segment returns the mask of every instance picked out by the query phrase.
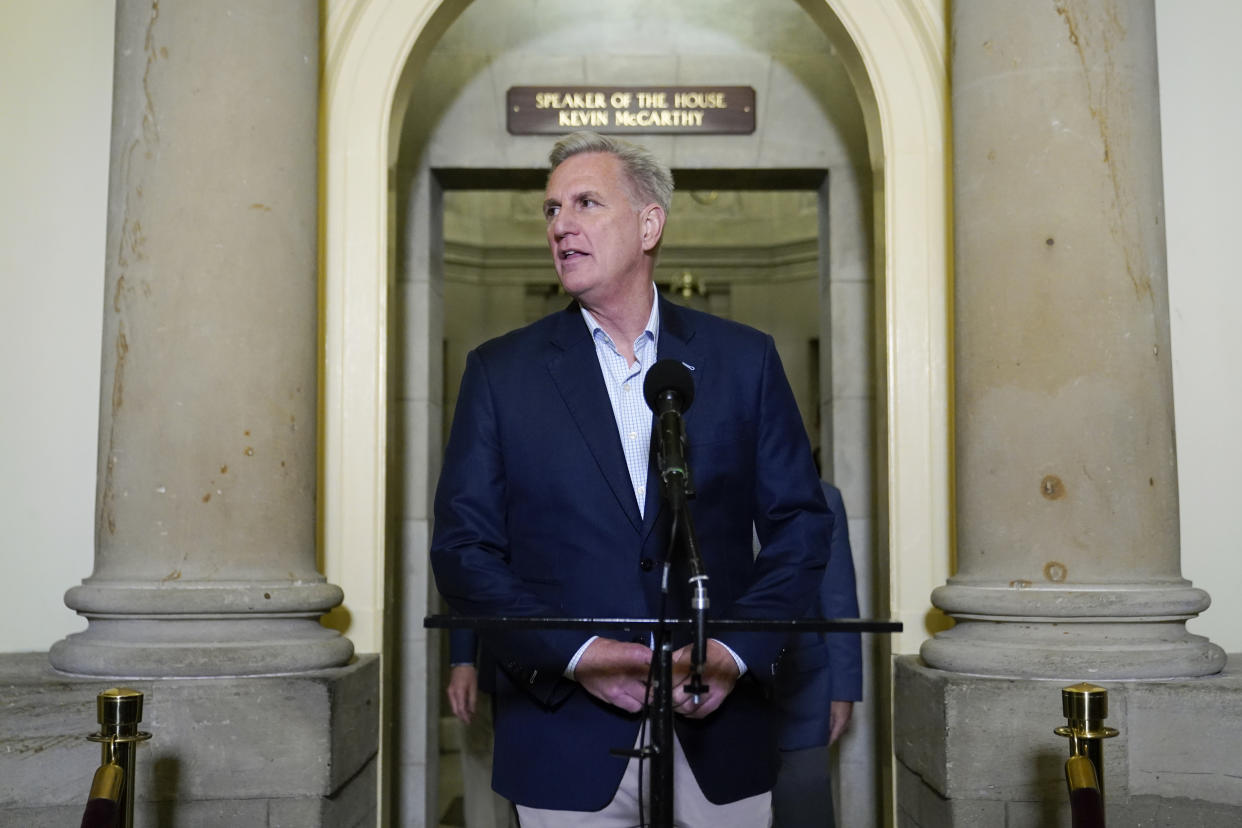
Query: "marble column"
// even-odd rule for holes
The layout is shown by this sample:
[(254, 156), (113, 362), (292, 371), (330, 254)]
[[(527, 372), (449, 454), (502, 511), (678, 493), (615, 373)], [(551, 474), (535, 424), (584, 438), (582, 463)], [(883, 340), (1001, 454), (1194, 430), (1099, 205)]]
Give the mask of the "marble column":
[(1224, 666), (1222, 649), (1187, 631), (1184, 623), (1209, 606), (1209, 596), (1181, 577), (1153, 3), (1149, 0), (954, 1), (952, 11), (952, 87), (955, 235), (955, 365), (957, 573), (933, 593), (933, 603), (955, 618), (957, 626), (925, 643), (921, 655), (931, 667), (966, 673), (1025, 677), (1152, 678), (1211, 675)]
[(317, 620), (343, 597), (316, 570), (318, 297), (317, 238), (319, 3), (315, 0), (253, 0), (212, 3), (117, 0), (117, 14), (94, 572), (66, 595), (66, 604), (88, 619), (88, 628), (57, 643), (50, 654), (53, 667), (69, 673), (133, 676), (196, 676), (295, 672), (342, 665), (352, 656), (352, 643)]

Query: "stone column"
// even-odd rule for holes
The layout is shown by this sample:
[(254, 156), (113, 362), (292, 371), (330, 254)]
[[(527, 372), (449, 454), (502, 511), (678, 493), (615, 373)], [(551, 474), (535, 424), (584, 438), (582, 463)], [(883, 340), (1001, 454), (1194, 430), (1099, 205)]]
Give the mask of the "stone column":
[(951, 11), (954, 136), (957, 573), (931, 599), (958, 623), (923, 646), (922, 657), (932, 667), (967, 673), (1029, 677), (1154, 678), (1213, 674), (1225, 664), (1220, 648), (1185, 630), (1185, 622), (1209, 606), (1208, 595), (1181, 577), (1153, 3), (1149, 0), (1053, 0), (1049, 2), (956, 0)]
[(317, 622), (343, 595), (316, 571), (317, 367), (318, 362), (317, 173), (319, 17), (317, 0), (250, 0), (240, 3), (118, 1), (97, 496), (96, 558), (93, 574), (66, 594), (66, 603), (89, 620), (88, 629), (53, 646), (52, 666), (70, 673), (137, 676), (191, 676), (294, 672), (341, 665), (352, 656), (351, 642)]

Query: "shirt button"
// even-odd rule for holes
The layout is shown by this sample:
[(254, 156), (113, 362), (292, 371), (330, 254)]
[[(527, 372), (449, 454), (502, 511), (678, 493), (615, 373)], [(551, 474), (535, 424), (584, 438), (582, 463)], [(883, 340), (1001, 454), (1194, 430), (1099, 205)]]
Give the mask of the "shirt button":
[(652, 570), (654, 566), (654, 563), (652, 559), (645, 557), (640, 560), (640, 567), (644, 572), (648, 572)]
[(634, 430), (629, 433), (629, 438), (632, 440), (637, 438), (637, 434)]

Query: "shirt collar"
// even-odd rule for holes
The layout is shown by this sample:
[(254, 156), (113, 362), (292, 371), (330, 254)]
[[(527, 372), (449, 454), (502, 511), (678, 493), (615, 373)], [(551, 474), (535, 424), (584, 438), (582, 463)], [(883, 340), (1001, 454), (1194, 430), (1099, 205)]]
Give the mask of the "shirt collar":
[[(653, 298), (652, 305), (648, 320), (642, 335), (649, 337), (654, 345), (658, 346), (659, 326), (659, 298), (658, 291), (652, 282), (652, 292)], [(585, 306), (580, 304), (580, 310), (583, 318), (594, 339), (598, 333), (608, 336)]]

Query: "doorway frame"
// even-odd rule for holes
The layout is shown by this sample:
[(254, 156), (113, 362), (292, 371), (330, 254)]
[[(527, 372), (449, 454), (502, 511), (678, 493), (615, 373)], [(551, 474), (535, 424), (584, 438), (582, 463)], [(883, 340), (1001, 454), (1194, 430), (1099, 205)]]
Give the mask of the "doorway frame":
[[(864, 114), (872, 170), (877, 347), (885, 394), (877, 403), (877, 474), (880, 478), (878, 557), (889, 569), (878, 574), (891, 614), (905, 629), (891, 641), (891, 653), (914, 653), (940, 622), (929, 595), (951, 575), (951, 307), (947, 36), (944, 0), (797, 0), (833, 43), (850, 76)], [(435, 44), (471, 0), (326, 0), (322, 47), (320, 212), (323, 358), (321, 382), (320, 543), (325, 576), (344, 590), (347, 602), (336, 618), (359, 652), (384, 652), (389, 588), (386, 555), (393, 542), (388, 533), (390, 286), (395, 282), (398, 135), (410, 102), (409, 89)]]

